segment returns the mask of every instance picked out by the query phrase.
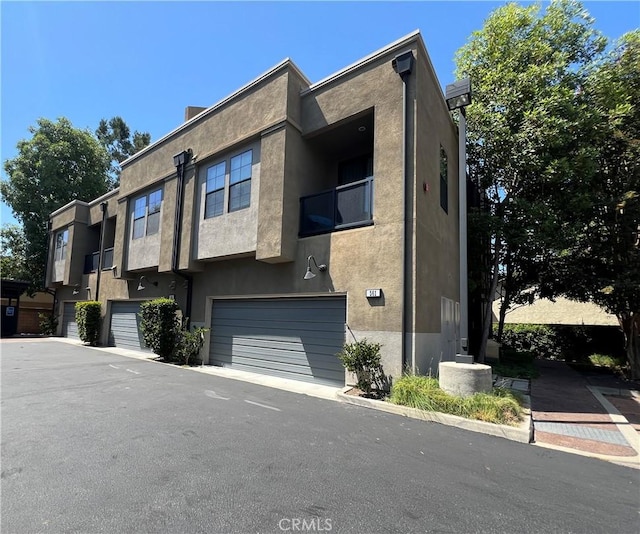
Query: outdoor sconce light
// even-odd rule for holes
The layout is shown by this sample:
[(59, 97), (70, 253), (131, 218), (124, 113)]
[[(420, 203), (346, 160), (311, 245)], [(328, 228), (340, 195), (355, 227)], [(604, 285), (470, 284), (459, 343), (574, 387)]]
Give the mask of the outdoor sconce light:
[(157, 287), (158, 286), (158, 282), (156, 281), (152, 281), (148, 280), (145, 276), (141, 276), (139, 280), (139, 285), (138, 283), (137, 291), (141, 291), (147, 288), (144, 284), (144, 282), (151, 284)]
[(472, 99), (471, 86), (470, 78), (467, 77), (446, 86), (446, 100), (448, 108), (451, 111), (459, 108), (463, 108), (471, 103)]
[(318, 276), (312, 272), (311, 267), (311, 259), (314, 263), (319, 272), (325, 272), (327, 269), (327, 265), (323, 264), (318, 265), (313, 255), (308, 256), (308, 264), (306, 272), (304, 276), (304, 280), (309, 280)]
[(79, 294), (79, 285), (76, 285), (73, 290), (72, 294), (75, 295)]

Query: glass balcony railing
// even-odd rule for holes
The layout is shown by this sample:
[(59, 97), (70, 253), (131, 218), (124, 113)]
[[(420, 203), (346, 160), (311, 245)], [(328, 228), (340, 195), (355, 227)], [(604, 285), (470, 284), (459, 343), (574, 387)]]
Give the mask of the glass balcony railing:
[[(85, 256), (84, 274), (88, 274), (97, 271), (99, 266), (99, 253), (97, 250), (96, 252), (86, 255)], [(112, 247), (104, 250), (103, 257), (103, 263), (102, 268), (103, 270), (110, 269), (113, 265), (113, 261), (114, 257), (113, 253), (114, 249)]]
[(300, 235), (304, 236), (325, 233), (337, 230), (372, 224), (373, 182), (373, 176), (362, 180), (343, 185), (331, 190), (300, 198)]

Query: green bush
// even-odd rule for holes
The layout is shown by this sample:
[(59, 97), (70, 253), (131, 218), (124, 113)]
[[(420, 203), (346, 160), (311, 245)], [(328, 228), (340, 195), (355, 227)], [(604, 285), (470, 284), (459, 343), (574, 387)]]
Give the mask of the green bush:
[(174, 356), (174, 352), (181, 335), (181, 323), (178, 315), (179, 307), (174, 300), (166, 298), (158, 298), (150, 301), (143, 302), (140, 307), (141, 329), (145, 344), (156, 354), (161, 357), (166, 361), (171, 361)]
[(97, 301), (83, 301), (75, 303), (75, 317), (78, 328), (79, 337), (84, 343), (88, 343), (92, 346), (96, 346), (100, 340), (101, 320), (101, 303)]
[(494, 423), (516, 425), (522, 418), (521, 399), (511, 391), (501, 388), (494, 388), (493, 393), (479, 393), (466, 397), (462, 397), (451, 395), (440, 389), (438, 380), (432, 377), (413, 375), (405, 375), (393, 384), (389, 401), (396, 404), (412, 407), (428, 411), (434, 411)]
[(363, 340), (345, 344), (342, 351), (337, 355), (347, 370), (355, 374), (357, 379), (357, 387), (367, 394), (371, 394), (374, 384), (379, 391), (383, 391), (388, 388), (387, 379), (384, 374), (381, 363), (381, 353), (380, 355), (381, 344), (369, 342), (366, 338)]
[(596, 353), (589, 355), (588, 359), (591, 364), (597, 367), (603, 367), (608, 368), (614, 370), (620, 370), (626, 366), (626, 359), (623, 359), (606, 354), (601, 354)]
[(531, 352), (535, 357), (549, 359), (562, 359), (576, 362), (589, 363), (588, 358), (590, 354), (597, 353), (608, 354), (615, 358), (625, 358), (623, 337), (619, 328), (610, 326), (536, 325), (532, 324), (506, 324), (504, 328), (502, 339), (501, 360), (512, 350), (518, 353)]
[(204, 344), (205, 337), (204, 336), (208, 329), (201, 327), (196, 327), (191, 331), (187, 330), (184, 328), (180, 331), (175, 351), (175, 356), (177, 360), (185, 365), (189, 365), (191, 359), (197, 357)]
[(40, 333), (46, 336), (51, 336), (55, 335), (57, 331), (58, 321), (56, 315), (53, 313), (48, 312), (46, 313), (41, 312), (38, 314), (39, 318)]

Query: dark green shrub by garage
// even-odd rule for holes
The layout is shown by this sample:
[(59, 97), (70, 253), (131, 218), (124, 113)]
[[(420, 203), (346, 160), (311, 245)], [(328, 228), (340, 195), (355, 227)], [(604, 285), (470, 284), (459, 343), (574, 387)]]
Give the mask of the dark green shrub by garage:
[(97, 301), (84, 301), (75, 303), (75, 317), (78, 329), (79, 337), (84, 343), (88, 343), (92, 346), (98, 345), (100, 337), (101, 323), (101, 303)]
[(144, 302), (140, 306), (141, 329), (145, 344), (156, 354), (161, 357), (166, 361), (172, 361), (175, 349), (181, 338), (181, 320), (178, 313), (180, 309), (174, 300), (166, 298), (160, 298)]

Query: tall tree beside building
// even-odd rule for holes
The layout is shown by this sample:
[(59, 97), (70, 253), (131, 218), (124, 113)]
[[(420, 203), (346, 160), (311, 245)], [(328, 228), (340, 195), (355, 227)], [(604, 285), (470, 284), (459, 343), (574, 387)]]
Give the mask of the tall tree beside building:
[[(473, 90), (473, 103), (467, 108), (469, 173), (485, 193), (490, 209), (469, 219), (474, 222), (483, 217), (482, 227), (489, 229), (490, 286), (483, 293), (494, 296), (499, 277), (503, 279), (506, 302), (520, 298), (522, 289), (536, 283), (540, 266), (545, 265), (553, 251), (552, 242), (557, 230), (556, 214), (550, 199), (571, 196), (566, 186), (574, 177), (582, 174), (591, 163), (584, 146), (578, 142), (584, 123), (583, 110), (575, 99), (586, 79), (589, 65), (604, 49), (607, 41), (593, 27), (593, 21), (577, 1), (559, 0), (550, 3), (542, 13), (540, 4), (525, 6), (511, 3), (495, 10), (456, 55), (457, 77), (471, 77)], [(491, 325), (491, 298), (488, 298), (479, 357), (483, 360)]]
[(582, 139), (590, 165), (582, 175), (572, 174), (569, 189), (574, 200), (572, 204), (557, 205), (558, 220), (561, 224), (557, 250), (541, 281), (541, 289), (551, 295), (562, 294), (577, 300), (595, 302), (617, 317), (624, 335), (627, 357), (633, 378), (640, 378), (640, 106), (637, 99), (640, 94), (640, 29), (623, 36), (610, 53), (594, 65), (578, 96), (587, 119)]
[(18, 154), (15, 158), (5, 161), (4, 166), (8, 179), (0, 183), (0, 195), (3, 201), (11, 207), (14, 215), (23, 228), (25, 240), (25, 261), (29, 267), (27, 279), (35, 290), (42, 289), (45, 275), (49, 214), (72, 200), (89, 201), (107, 192), (110, 188), (109, 170), (110, 160), (107, 152), (90, 131), (74, 128), (68, 119), (60, 118), (55, 122), (42, 118), (37, 121), (37, 125), (29, 128), (32, 138), (17, 143)]
[(117, 186), (119, 182), (120, 170), (119, 164), (130, 156), (136, 153), (150, 144), (150, 134), (146, 132), (142, 132), (134, 131), (132, 135), (130, 129), (122, 117), (117, 116), (107, 120), (102, 118), (95, 133), (97, 138), (108, 152), (111, 158), (110, 175), (113, 186)]
[(26, 262), (26, 239), (21, 226), (14, 224), (5, 224), (0, 229), (0, 272), (3, 279), (25, 280), (28, 275), (29, 269)]

